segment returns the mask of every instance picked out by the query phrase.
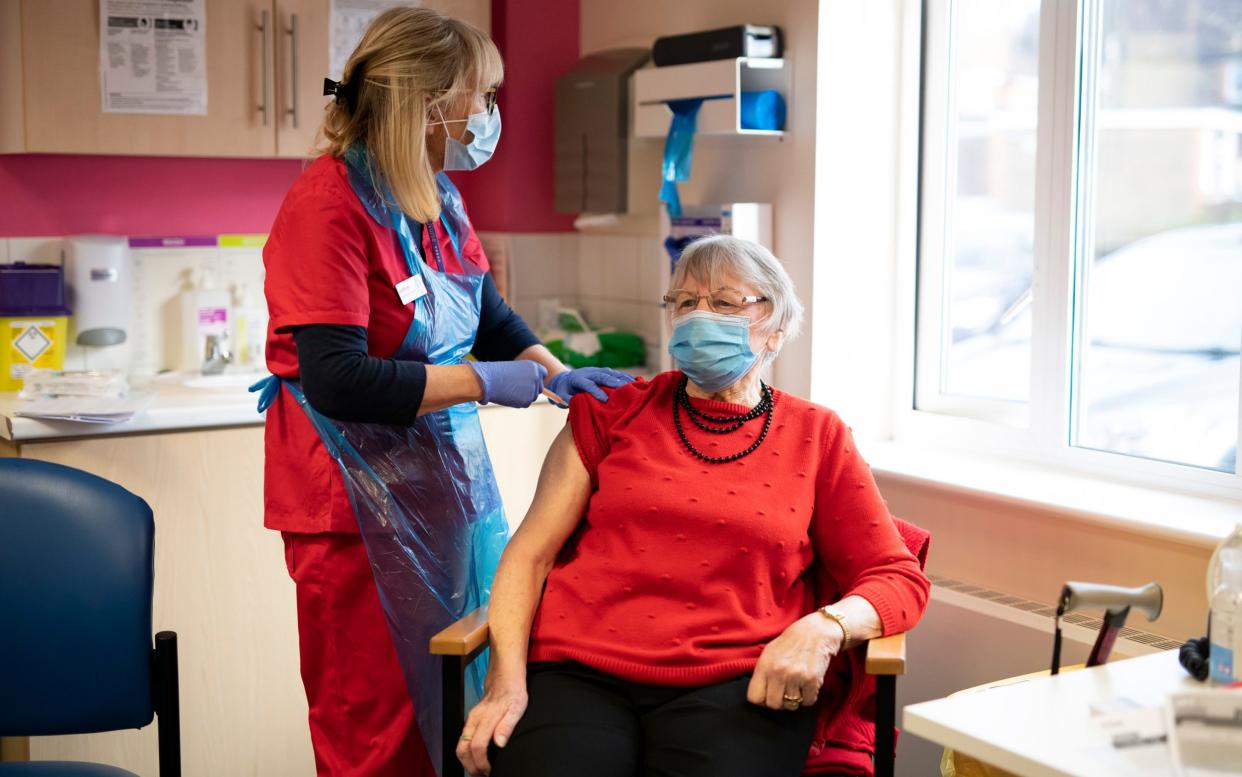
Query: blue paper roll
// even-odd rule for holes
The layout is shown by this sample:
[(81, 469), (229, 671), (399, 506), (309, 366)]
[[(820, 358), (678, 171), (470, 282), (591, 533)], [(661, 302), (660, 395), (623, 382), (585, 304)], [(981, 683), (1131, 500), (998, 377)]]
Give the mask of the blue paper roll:
[(741, 112), (740, 116), (742, 129), (757, 130), (784, 130), (786, 116), (786, 104), (781, 94), (775, 90), (741, 92)]
[(681, 205), (676, 183), (689, 180), (691, 169), (693, 139), (696, 129), (697, 115), (704, 98), (693, 98), (667, 102), (672, 115), (669, 133), (666, 139), (661, 177), (662, 183), (659, 199), (666, 203), (669, 215), (675, 217), (681, 215)]

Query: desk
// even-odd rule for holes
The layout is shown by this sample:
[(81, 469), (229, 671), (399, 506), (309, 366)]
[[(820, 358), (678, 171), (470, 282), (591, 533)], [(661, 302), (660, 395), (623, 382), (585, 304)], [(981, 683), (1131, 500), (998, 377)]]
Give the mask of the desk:
[(1159, 706), (1171, 692), (1206, 687), (1190, 678), (1177, 662), (1177, 651), (1171, 650), (1051, 677), (1046, 676), (968, 694), (905, 706), (902, 725), (907, 734), (912, 734), (956, 750), (1023, 777), (1166, 777), (1173, 774), (1165, 745), (1115, 749), (1094, 727), (1091, 709), (1118, 699), (1128, 699), (1143, 707)]

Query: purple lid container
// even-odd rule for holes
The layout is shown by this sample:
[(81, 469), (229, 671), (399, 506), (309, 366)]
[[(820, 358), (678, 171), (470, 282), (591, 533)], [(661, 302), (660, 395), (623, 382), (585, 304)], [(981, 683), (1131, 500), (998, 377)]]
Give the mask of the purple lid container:
[(63, 267), (56, 265), (18, 263), (0, 266), (0, 317), (55, 316), (67, 316), (72, 311), (66, 306)]

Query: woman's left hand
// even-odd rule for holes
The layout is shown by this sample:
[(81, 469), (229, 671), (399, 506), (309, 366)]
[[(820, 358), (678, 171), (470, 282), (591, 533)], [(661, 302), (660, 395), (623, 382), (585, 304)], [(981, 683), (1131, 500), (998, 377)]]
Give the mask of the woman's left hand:
[(609, 368), (586, 367), (564, 371), (556, 375), (548, 381), (547, 389), (558, 396), (567, 404), (560, 406), (565, 407), (573, 396), (584, 391), (589, 393), (601, 402), (608, 402), (608, 397), (599, 387), (617, 388), (634, 380), (633, 376)]
[(814, 705), (831, 659), (840, 649), (843, 636), (840, 626), (814, 611), (792, 624), (779, 636), (765, 647), (758, 661), (748, 688), (747, 698), (750, 703), (776, 710), (791, 710)]

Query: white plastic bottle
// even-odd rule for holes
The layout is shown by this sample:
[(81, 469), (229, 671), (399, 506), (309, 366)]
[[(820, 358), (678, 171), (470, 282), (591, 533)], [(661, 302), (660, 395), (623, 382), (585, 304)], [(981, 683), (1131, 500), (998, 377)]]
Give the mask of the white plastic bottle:
[(246, 314), (246, 340), (238, 346), (248, 350), (250, 369), (258, 371), (265, 369), (266, 358), (265, 354), (269, 316), (266, 300), (261, 289), (251, 285), (245, 285), (243, 291), (243, 303)]
[(216, 288), (214, 274), (201, 270), (190, 271), (188, 285), (180, 294), (181, 320), (181, 350), (179, 368), (183, 370), (197, 371), (202, 369), (208, 336), (230, 336), (229, 315), (230, 311), (229, 296), (225, 290)]
[(268, 314), (265, 301), (250, 284), (236, 283), (231, 286), (231, 339), (234, 350), (234, 362), (242, 372), (257, 371), (263, 369), (265, 362), (266, 331), (268, 323)]
[(1208, 581), (1211, 618), (1209, 656), (1210, 678), (1214, 684), (1227, 684), (1242, 681), (1242, 523), (1217, 547), (1209, 566)]

